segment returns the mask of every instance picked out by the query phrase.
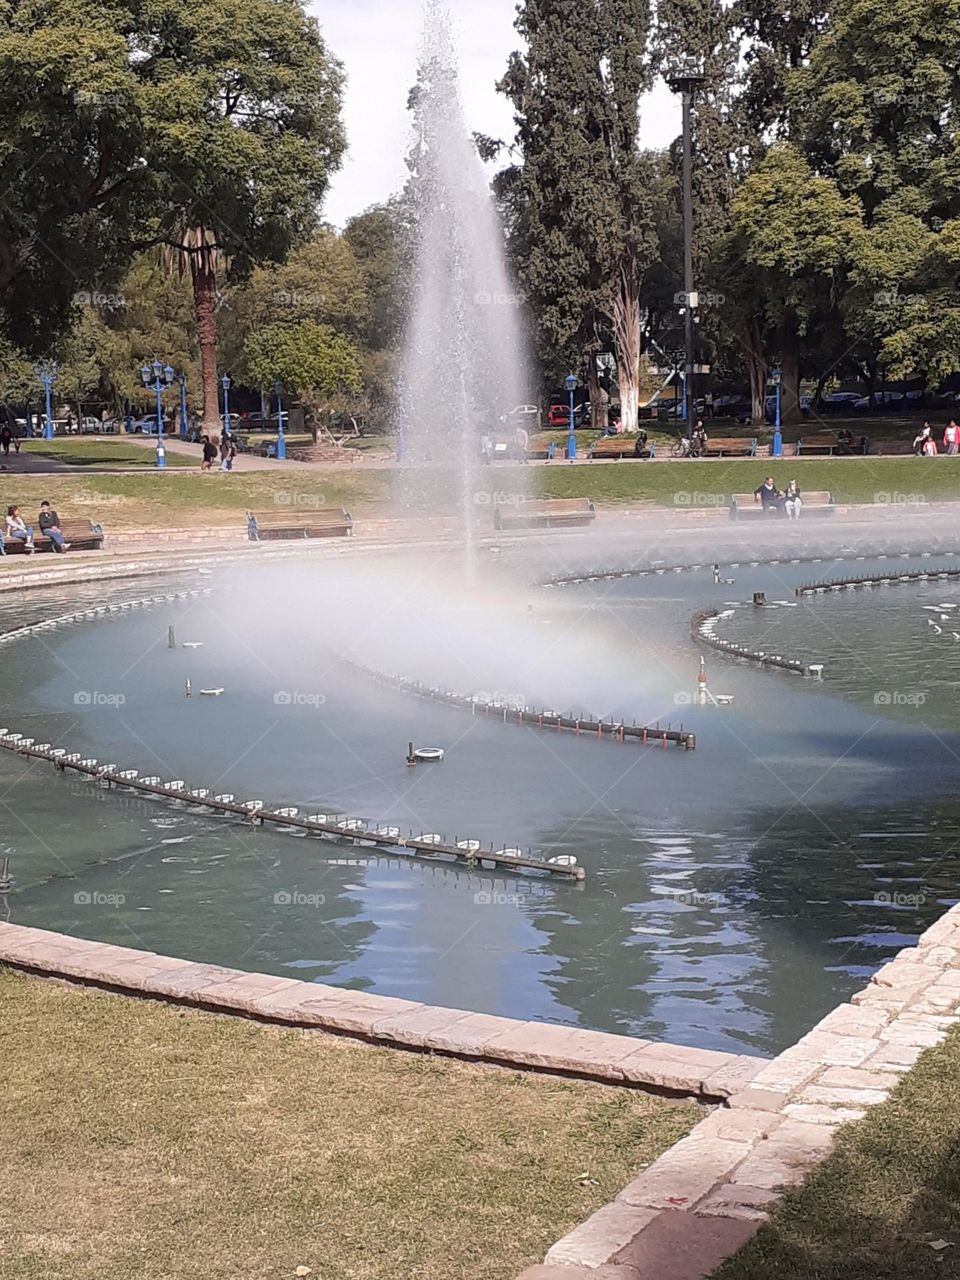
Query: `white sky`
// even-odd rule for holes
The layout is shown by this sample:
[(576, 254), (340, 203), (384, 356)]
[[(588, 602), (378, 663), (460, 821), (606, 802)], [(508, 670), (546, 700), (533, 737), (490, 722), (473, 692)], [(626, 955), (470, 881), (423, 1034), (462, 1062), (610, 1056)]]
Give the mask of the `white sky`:
[[(406, 109), (407, 93), (414, 83), (423, 9), (422, 0), (309, 0), (309, 8), (318, 16), (329, 50), (343, 62), (348, 77), (344, 114), (349, 146), (342, 170), (334, 178), (324, 211), (325, 218), (339, 227), (352, 216), (398, 191), (406, 177), (404, 157), (408, 147), (409, 118)], [(461, 56), (461, 91), (470, 130), (513, 141), (512, 106), (494, 87), (506, 67), (508, 56), (521, 43), (513, 26), (516, 0), (449, 0)], [(662, 83), (643, 107), (643, 144), (664, 147), (680, 132), (680, 104)]]

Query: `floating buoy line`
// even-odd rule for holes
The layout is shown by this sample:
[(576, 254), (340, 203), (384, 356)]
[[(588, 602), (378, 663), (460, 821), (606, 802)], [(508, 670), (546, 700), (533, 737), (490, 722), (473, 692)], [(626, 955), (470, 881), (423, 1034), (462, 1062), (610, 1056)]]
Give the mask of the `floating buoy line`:
[(659, 725), (637, 725), (615, 720), (599, 720), (584, 716), (575, 718), (556, 711), (530, 707), (496, 699), (487, 699), (475, 694), (461, 693), (416, 681), (399, 674), (383, 672), (341, 659), (343, 664), (382, 686), (471, 712), (474, 716), (481, 715), (501, 722), (543, 731), (572, 732), (576, 735), (619, 742), (634, 741), (641, 744), (666, 747), (674, 743), (689, 751), (696, 750), (696, 734), (681, 728), (672, 728)]
[[(452, 862), (469, 868), (499, 869), (582, 882), (587, 875), (571, 854), (547, 858), (513, 846), (485, 847), (478, 840), (449, 840), (437, 833), (412, 833), (404, 837), (399, 828), (339, 814), (302, 815), (297, 807), (270, 808), (261, 800), (239, 800), (232, 793), (217, 793), (202, 787), (190, 788), (184, 779), (163, 780), (158, 776), (141, 776), (138, 770), (99, 761), (6, 728), (0, 728), (0, 749), (22, 757), (51, 763), (59, 771), (83, 775), (102, 788), (137, 792), (189, 808), (236, 817), (257, 827), (268, 825), (307, 835), (376, 848), (399, 855)], [(175, 591), (75, 611), (1, 633), (0, 645), (49, 631), (161, 604), (210, 596), (214, 590), (213, 586)], [(223, 688), (199, 690), (201, 696), (221, 696)]]

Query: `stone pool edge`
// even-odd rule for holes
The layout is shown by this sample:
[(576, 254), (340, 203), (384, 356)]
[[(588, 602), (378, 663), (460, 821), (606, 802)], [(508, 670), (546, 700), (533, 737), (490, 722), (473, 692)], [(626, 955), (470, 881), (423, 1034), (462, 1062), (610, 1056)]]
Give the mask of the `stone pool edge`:
[(755, 1076), (638, 1176), (613, 1200), (551, 1247), (543, 1264), (526, 1269), (517, 1280), (699, 1280), (739, 1250), (765, 1222), (783, 1189), (798, 1183), (831, 1153), (840, 1126), (857, 1121), (886, 1098), (925, 1050), (939, 1044), (960, 1018), (960, 905), (953, 907), (920, 937), (916, 946), (902, 950), (845, 1004), (839, 1005), (798, 1042), (759, 1069)]
[(386, 1047), (443, 1055), (493, 1065), (564, 1075), (717, 1105), (745, 1088), (770, 1059), (651, 1041), (551, 1023), (519, 1020), (458, 1009), (425, 1005), (409, 1000), (185, 960), (16, 924), (0, 923), (0, 964), (47, 978), (63, 979), (125, 995), (155, 999), (287, 1026), (348, 1036)]

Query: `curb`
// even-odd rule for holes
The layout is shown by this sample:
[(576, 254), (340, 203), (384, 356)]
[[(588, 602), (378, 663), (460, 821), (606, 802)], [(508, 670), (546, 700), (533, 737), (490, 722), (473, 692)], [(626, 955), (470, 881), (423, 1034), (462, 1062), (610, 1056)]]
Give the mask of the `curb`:
[(868, 986), (831, 1012), (799, 1042), (759, 1069), (752, 1079), (630, 1183), (618, 1196), (548, 1250), (544, 1265), (525, 1270), (518, 1280), (632, 1280), (655, 1275), (658, 1280), (702, 1280), (747, 1242), (775, 1208), (781, 1190), (799, 1182), (832, 1151), (838, 1130), (884, 1101), (925, 1050), (942, 1042), (950, 1027), (960, 1022), (960, 906), (955, 906), (921, 936), (916, 947), (905, 949), (874, 975)]

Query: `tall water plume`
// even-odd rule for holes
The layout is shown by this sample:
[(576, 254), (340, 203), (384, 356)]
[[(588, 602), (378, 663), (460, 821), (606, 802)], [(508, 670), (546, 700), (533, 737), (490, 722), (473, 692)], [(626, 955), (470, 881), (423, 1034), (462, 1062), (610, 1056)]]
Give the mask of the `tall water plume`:
[[(488, 519), (494, 494), (477, 490), (482, 435), (510, 435), (516, 427), (502, 421), (505, 414), (529, 397), (519, 299), (506, 265), (503, 232), (481, 159), (464, 119), (449, 19), (436, 5), (428, 8), (417, 83), (411, 98), (416, 134), (409, 161), (416, 232), (407, 340), (399, 396), (403, 445), (398, 501), (403, 507), (450, 507), (451, 485), (455, 485), (467, 548), (472, 544), (474, 519), (480, 513)], [(510, 491), (510, 500), (521, 501), (514, 472), (499, 487)]]

